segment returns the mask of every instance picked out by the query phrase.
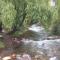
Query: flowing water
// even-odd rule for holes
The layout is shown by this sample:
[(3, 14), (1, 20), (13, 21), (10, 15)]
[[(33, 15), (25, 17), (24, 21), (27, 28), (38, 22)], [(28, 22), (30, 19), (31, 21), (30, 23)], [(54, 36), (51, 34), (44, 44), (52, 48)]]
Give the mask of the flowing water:
[[(30, 28), (29, 26), (29, 30), (33, 32), (35, 34), (33, 36), (35, 37), (31, 37), (31, 35), (29, 40), (28, 38), (26, 39), (23, 38), (22, 40), (23, 44), (21, 47), (23, 52), (24, 51), (29, 51), (27, 52), (33, 55), (34, 54), (39, 54), (43, 56), (44, 54), (45, 58), (43, 59), (48, 58), (51, 60), (60, 60), (60, 39), (55, 39), (47, 40), (48, 33), (47, 35), (47, 33), (43, 27), (36, 24), (34, 26), (33, 24)], [(54, 57), (55, 57), (55, 58), (54, 59)]]
[[(48, 40), (48, 38), (47, 40), (48, 34), (43, 27), (37, 24), (35, 24), (33, 25), (28, 28), (30, 30), (26, 32), (24, 36), (26, 36), (26, 38), (24, 38), (21, 40), (22, 44), (18, 47), (15, 48), (15, 51), (18, 53), (28, 52), (31, 56), (36, 55), (40, 55), (42, 60), (60, 60), (60, 39), (52, 39)], [(8, 50), (10, 50), (9, 48)]]

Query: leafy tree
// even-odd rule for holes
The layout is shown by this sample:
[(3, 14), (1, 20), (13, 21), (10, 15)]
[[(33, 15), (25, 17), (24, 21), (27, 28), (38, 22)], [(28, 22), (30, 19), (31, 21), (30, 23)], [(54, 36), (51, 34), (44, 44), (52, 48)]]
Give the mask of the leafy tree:
[[(26, 31), (28, 30), (28, 28), (31, 24), (38, 23), (42, 24), (44, 27), (45, 28), (47, 28), (45, 29), (51, 32), (55, 32), (53, 31), (55, 30), (58, 25), (59, 27), (59, 23), (58, 23), (60, 20), (60, 16), (59, 18), (60, 14), (59, 11), (60, 13), (60, 7), (59, 3), (60, 5), (59, 0), (57, 1), (57, 5), (55, 7), (51, 7), (48, 5), (49, 1), (47, 0), (41, 0), (43, 1), (39, 0), (23, 0), (25, 1), (19, 0), (0, 0), (0, 8), (1, 6), (0, 11), (0, 20), (2, 24), (2, 28), (8, 32), (15, 30), (15, 31), (19, 33), (20, 31), (21, 34)], [(58, 33), (59, 28), (58, 30), (56, 30)]]
[(52, 14), (53, 20), (51, 22), (51, 33), (55, 35), (60, 35), (60, 4), (59, 0), (57, 0), (56, 2), (56, 6), (54, 10), (53, 8), (53, 16)]
[(9, 3), (7, 3), (3, 1), (1, 2), (5, 4), (1, 4), (1, 8), (2, 6), (1, 11), (1, 15), (2, 27), (5, 31), (9, 32), (13, 30), (14, 24), (15, 22), (16, 12), (15, 8), (13, 4), (8, 2)]
[[(50, 7), (49, 9), (49, 5), (48, 7), (47, 2), (49, 1), (45, 0), (40, 1), (42, 0), (32, 0), (34, 1), (30, 0), (26, 0), (27, 2), (26, 12), (27, 14), (25, 20), (27, 24), (27, 25), (35, 23), (40, 22), (40, 24), (41, 24), (47, 29), (48, 29), (51, 23), (52, 17), (52, 12)], [(25, 23), (24, 26), (26, 25)]]

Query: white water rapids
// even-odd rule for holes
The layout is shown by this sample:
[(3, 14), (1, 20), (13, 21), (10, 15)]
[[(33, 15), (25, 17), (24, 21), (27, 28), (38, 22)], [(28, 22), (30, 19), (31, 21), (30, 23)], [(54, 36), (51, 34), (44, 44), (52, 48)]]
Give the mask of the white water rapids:
[(48, 59), (51, 60), (60, 60), (60, 56), (59, 58), (60, 54), (60, 39), (56, 39), (52, 40), (54, 39), (48, 40), (46, 39), (47, 35), (47, 34), (43, 27), (41, 26), (37, 26), (39, 25), (36, 24), (32, 25), (30, 28), (29, 26), (29, 30), (34, 32), (35, 33), (41, 37), (38, 37), (38, 41), (34, 41), (33, 39), (22, 39), (23, 44), (24, 42), (23, 46), (24, 46), (29, 49), (31, 50), (29, 51), (35, 52), (46, 55), (51, 58)]

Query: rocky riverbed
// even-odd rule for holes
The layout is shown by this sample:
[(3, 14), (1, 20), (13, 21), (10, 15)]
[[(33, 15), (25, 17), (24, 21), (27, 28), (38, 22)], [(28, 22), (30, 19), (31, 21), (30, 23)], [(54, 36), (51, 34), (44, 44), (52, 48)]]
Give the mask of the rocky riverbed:
[(3, 58), (9, 56), (13, 53), (15, 53), (17, 55), (23, 55), (25, 53), (29, 55), (30, 57), (31, 55), (31, 60), (60, 60), (60, 40), (59, 36), (49, 36), (48, 38), (48, 34), (43, 27), (40, 26), (35, 24), (36, 25), (31, 25), (33, 26), (29, 27), (29, 31), (26, 32), (21, 36), (17, 38), (15, 37), (12, 38), (11, 36), (7, 35), (3, 35), (5, 39), (4, 41), (6, 44), (6, 49), (5, 47), (2, 51), (1, 49), (0, 56)]

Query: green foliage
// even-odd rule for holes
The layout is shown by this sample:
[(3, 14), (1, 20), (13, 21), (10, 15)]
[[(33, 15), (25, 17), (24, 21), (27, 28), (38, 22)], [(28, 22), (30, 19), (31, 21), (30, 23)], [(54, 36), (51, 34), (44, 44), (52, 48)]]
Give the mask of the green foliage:
[(13, 31), (15, 28), (16, 32), (14, 33), (19, 32), (19, 34), (21, 34), (26, 31), (28, 30), (28, 28), (31, 24), (38, 23), (42, 24), (46, 29), (47, 30), (52, 32), (53, 33), (57, 27), (56, 33), (57, 32), (60, 30), (59, 27), (60, 29), (60, 27), (57, 26), (60, 26), (60, 24), (57, 22), (60, 22), (60, 5), (59, 0), (57, 0), (57, 5), (54, 7), (50, 7), (48, 4), (49, 1), (47, 0), (23, 0), (25, 1), (21, 0), (0, 0), (0, 23), (1, 21), (0, 26), (2, 22), (2, 28), (6, 30), (8, 32)]
[(1, 2), (5, 3), (1, 5), (2, 9), (1, 10), (1, 15), (2, 27), (5, 31), (9, 32), (13, 30), (14, 24), (15, 22), (16, 12), (15, 8), (13, 4), (8, 2), (9, 3), (7, 3), (3, 1)]
[(52, 14), (53, 20), (51, 22), (51, 28), (50, 26), (51, 30), (51, 33), (55, 35), (60, 35), (60, 4), (59, 0), (57, 0), (56, 3), (56, 7), (57, 8), (53, 9), (53, 16)]
[[(53, 34), (57, 33), (57, 34), (60, 34), (59, 30), (60, 31), (60, 27), (59, 26), (60, 26), (60, 5), (59, 5), (60, 3), (58, 1), (60, 1), (58, 0), (58, 1), (56, 1), (56, 6), (55, 7), (52, 7), (46, 4), (48, 4), (48, 0), (43, 0), (41, 1), (41, 0), (34, 0), (32, 1), (32, 0), (26, 0), (27, 1), (26, 13), (27, 13), (26, 17), (24, 21), (25, 24), (24, 24), (24, 27), (26, 25), (26, 26), (29, 26), (31, 24), (35, 23), (35, 22), (37, 23), (37, 22), (40, 22), (40, 24), (42, 24), (46, 29), (47, 30)], [(58, 3), (57, 2), (58, 2)], [(27, 24), (27, 25), (26, 24)]]
[(25, 12), (26, 4), (25, 0), (24, 1), (20, 0), (14, 0), (14, 3), (13, 3), (15, 6), (16, 11), (17, 11), (15, 24), (15, 28), (18, 30), (20, 30), (22, 26), (23, 22), (25, 18), (26, 13)]
[(12, 25), (16, 22), (14, 21), (16, 16), (16, 10), (15, 12), (14, 7), (10, 2), (9, 4), (5, 4), (7, 5), (2, 9), (2, 19), (3, 29), (7, 30), (8, 31), (12, 31), (12, 29), (14, 25)]
[(5, 48), (5, 44), (1, 41), (1, 38), (0, 40), (0, 48)]
[(0, 48), (4, 48), (5, 46), (3, 42), (0, 42)]
[[(37, 22), (40, 22), (47, 29), (48, 29), (51, 23), (51, 20), (52, 20), (52, 12), (51, 9), (48, 7), (47, 3), (45, 1), (49, 2), (47, 0), (42, 0), (42, 1), (41, 0), (34, 0), (32, 1), (32, 0), (26, 0), (27, 2), (26, 12), (27, 14), (25, 18), (24, 23), (25, 23), (24, 26), (26, 25), (26, 26), (29, 26), (30, 24), (37, 23)], [(26, 24), (27, 24), (27, 25)]]

